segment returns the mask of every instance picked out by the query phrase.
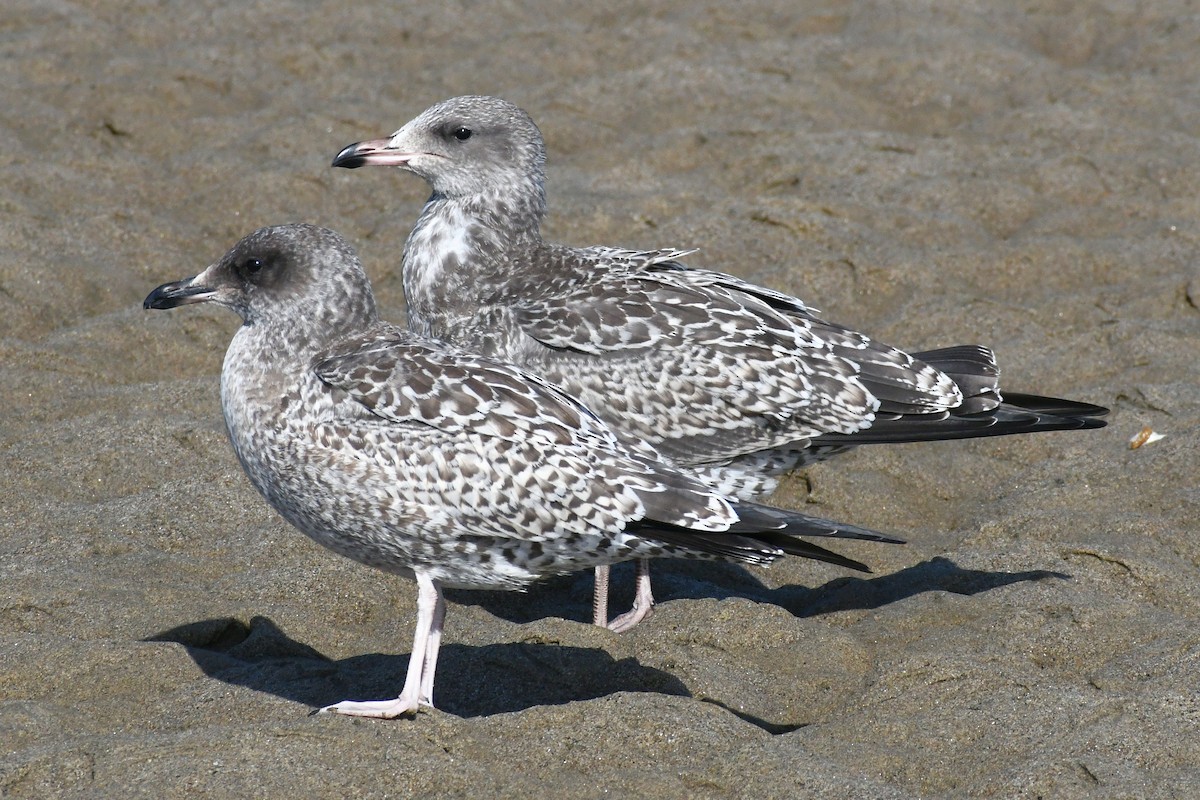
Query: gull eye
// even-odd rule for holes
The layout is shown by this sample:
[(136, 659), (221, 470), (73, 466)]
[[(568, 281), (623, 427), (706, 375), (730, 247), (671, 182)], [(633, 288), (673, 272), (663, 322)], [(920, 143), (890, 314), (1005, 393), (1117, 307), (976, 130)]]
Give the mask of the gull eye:
[(244, 258), (236, 264), (235, 270), (237, 275), (243, 280), (254, 281), (260, 277), (266, 265), (262, 258), (250, 256)]
[(470, 128), (463, 126), (459, 126), (453, 129), (452, 134), (454, 138), (460, 141), (465, 141), (471, 138), (473, 132)]

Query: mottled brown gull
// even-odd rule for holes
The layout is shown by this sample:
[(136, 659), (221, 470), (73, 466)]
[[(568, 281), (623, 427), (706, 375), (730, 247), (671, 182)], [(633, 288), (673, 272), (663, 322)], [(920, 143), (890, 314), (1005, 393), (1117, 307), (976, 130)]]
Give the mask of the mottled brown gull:
[(626, 560), (660, 556), (716, 558), (764, 565), (785, 554), (802, 555), (861, 570), (862, 564), (795, 537), (808, 535), (900, 542), (866, 530), (721, 496), (708, 485), (658, 459), (650, 447), (630, 447), (580, 402), (520, 368), (379, 321), (370, 285), (353, 250), (335, 232), (298, 224), (259, 229), (237, 243), (223, 258), (194, 277), (159, 286), (145, 299), (145, 308), (163, 309), (209, 301), (238, 312), (244, 321), (228, 347), (221, 373), (221, 405), (232, 445), (250, 481), (285, 519), (321, 544), (359, 562), (417, 580), (418, 616), (407, 675), (400, 697), (384, 701), (344, 701), (321, 710), (390, 719), (432, 705), (434, 676), (445, 611), (442, 588), (521, 589), (537, 579)]
[[(404, 249), (403, 278), (411, 329), (522, 365), (582, 400), (626, 439), (648, 442), (673, 463), (687, 467), (725, 493), (745, 498), (770, 491), (781, 473), (859, 444), (923, 441), (1101, 427), (1106, 409), (1084, 403), (1000, 391), (993, 352), (980, 346), (961, 346), (910, 354), (823, 319), (797, 298), (725, 274), (684, 266), (682, 250), (633, 251), (608, 247), (567, 247), (543, 241), (539, 230), (545, 211), (545, 149), (540, 131), (525, 111), (497, 97), (466, 96), (437, 103), (387, 138), (350, 144), (334, 158), (334, 166), (394, 165), (426, 179), (433, 191)], [(607, 622), (606, 567), (597, 571), (596, 623), (626, 629), (649, 612), (652, 601), (646, 564), (642, 563), (634, 611)]]

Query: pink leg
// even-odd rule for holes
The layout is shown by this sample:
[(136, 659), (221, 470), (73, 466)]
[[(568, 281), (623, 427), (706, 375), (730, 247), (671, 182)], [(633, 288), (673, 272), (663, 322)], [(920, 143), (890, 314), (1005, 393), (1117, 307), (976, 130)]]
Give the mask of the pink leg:
[[(627, 631), (652, 614), (654, 603), (650, 575), (650, 559), (638, 559), (637, 564), (636, 591), (632, 609), (610, 621), (605, 621), (607, 614), (607, 567), (596, 568), (597, 575), (596, 588), (594, 599), (594, 623), (619, 633)], [(604, 605), (600, 606), (600, 578), (599, 571), (605, 569), (604, 582)]]
[(369, 701), (343, 701), (320, 709), (320, 713), (338, 713), (347, 715), (391, 719), (407, 714), (415, 714), (421, 705), (432, 706), (433, 681), (445, 612), (445, 603), (440, 587), (419, 571), (416, 575), (418, 586), (418, 612), (413, 645), (404, 686), (400, 695), (395, 700)]
[(434, 708), (433, 697), (433, 686), (443, 627), (446, 610), (445, 602), (439, 589), (432, 622), (430, 634), (427, 641), (424, 659), (423, 673), (419, 698), (419, 704), (430, 708)]
[(595, 567), (594, 575), (593, 618), (593, 623), (600, 627), (608, 627), (608, 598), (610, 571), (610, 565), (604, 565)]

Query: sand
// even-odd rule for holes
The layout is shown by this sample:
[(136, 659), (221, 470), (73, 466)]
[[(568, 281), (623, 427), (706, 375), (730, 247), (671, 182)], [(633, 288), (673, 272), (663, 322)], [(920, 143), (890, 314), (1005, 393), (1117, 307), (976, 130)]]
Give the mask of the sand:
[[(1200, 278), (1196, 265), (1200, 175), (1200, 19), (1186, 3), (630, 3), (567, 10), (558, 3), (158, 3), (13, 0), (0, 15), (0, 367), (6, 387), (0, 442), (0, 797), (152, 797), (1159, 798), (1200, 796), (1200, 463)], [(906, 547), (854, 543), (841, 549), (876, 568), (866, 577), (795, 558), (764, 570), (664, 562), (657, 570), (657, 614), (625, 636), (587, 626), (591, 576), (570, 576), (523, 595), (452, 593), (435, 711), (392, 723), (310, 715), (317, 706), (349, 697), (392, 697), (403, 683), (416, 587), (328, 554), (283, 523), (248, 486), (224, 437), (216, 388), (222, 353), (238, 321), (218, 308), (145, 313), (140, 302), (155, 285), (197, 273), (246, 232), (265, 224), (302, 220), (338, 229), (359, 247), (387, 317), (403, 319), (399, 251), (427, 193), (419, 179), (394, 171), (329, 169), (343, 145), (388, 133), (435, 101), (461, 93), (497, 93), (526, 107), (544, 129), (550, 153), (548, 237), (577, 244), (700, 248), (690, 260), (795, 293), (834, 319), (910, 349), (979, 342), (995, 347), (1009, 387), (1111, 405), (1111, 426), (1102, 431), (863, 450), (788, 481), (774, 502), (907, 536)], [(1166, 438), (1132, 451), (1127, 440), (1147, 424)], [(616, 592), (628, 600), (632, 574), (620, 570)]]

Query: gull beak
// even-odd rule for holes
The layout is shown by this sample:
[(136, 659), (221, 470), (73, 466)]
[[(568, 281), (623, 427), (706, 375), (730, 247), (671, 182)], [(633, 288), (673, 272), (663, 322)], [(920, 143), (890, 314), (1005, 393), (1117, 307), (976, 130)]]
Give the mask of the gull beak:
[(205, 273), (178, 281), (161, 285), (152, 291), (145, 299), (143, 305), (144, 309), (169, 309), (183, 305), (204, 302), (209, 300), (217, 294), (216, 289), (208, 286), (204, 282), (199, 280)]
[(393, 138), (369, 140), (349, 145), (340, 151), (332, 162), (332, 167), (357, 168), (363, 166), (406, 166), (417, 153), (405, 152), (392, 146)]

